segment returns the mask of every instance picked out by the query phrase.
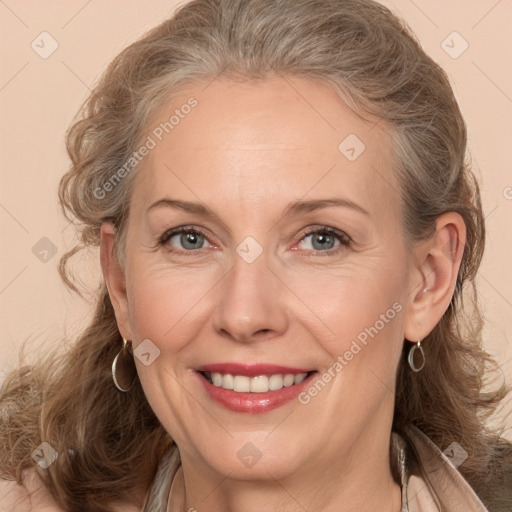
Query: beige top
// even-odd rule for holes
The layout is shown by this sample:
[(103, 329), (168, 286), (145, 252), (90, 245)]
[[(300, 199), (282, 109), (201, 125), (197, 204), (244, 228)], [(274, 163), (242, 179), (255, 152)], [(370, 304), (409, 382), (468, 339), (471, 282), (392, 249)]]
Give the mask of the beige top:
[[(407, 491), (409, 512), (441, 512), (438, 498), (444, 506), (446, 512), (488, 512), (480, 500), (461, 475), (428, 437), (415, 427), (410, 427), (407, 433), (417, 452), (427, 475), (430, 485), (420, 476), (414, 474), (409, 477)], [(34, 471), (26, 475), (25, 486), (20, 486), (13, 482), (4, 482), (0, 484), (0, 512), (65, 512), (55, 502)], [(153, 486), (149, 491), (143, 508), (143, 512), (173, 512), (168, 510), (169, 494), (173, 479), (180, 465), (179, 453), (174, 444), (161, 460)], [(134, 507), (120, 506), (117, 510), (124, 512), (141, 512)]]
[(459, 472), (448, 460), (434, 443), (416, 427), (409, 427), (407, 433), (418, 453), (422, 464), (432, 487), (431, 490), (423, 478), (413, 475), (409, 479), (408, 497), (410, 512), (440, 512), (441, 508), (437, 505), (436, 494), (447, 512), (488, 512), (484, 505)]

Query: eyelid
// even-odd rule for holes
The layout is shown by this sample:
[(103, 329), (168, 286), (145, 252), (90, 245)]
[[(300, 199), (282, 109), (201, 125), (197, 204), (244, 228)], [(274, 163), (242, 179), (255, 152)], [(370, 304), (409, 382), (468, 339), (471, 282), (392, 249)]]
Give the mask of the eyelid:
[(300, 241), (304, 239), (308, 235), (320, 232), (324, 232), (336, 235), (340, 238), (344, 239), (348, 242), (352, 242), (351, 237), (344, 231), (330, 226), (324, 225), (316, 225), (305, 228), (306, 230), (300, 239)]

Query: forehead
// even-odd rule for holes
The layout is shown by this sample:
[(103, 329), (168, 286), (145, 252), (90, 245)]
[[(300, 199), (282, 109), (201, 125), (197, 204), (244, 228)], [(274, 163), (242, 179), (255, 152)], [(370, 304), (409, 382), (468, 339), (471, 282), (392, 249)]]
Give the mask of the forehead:
[(377, 213), (383, 202), (397, 205), (398, 186), (394, 175), (392, 153), (386, 125), (377, 119), (363, 119), (344, 103), (330, 86), (304, 79), (279, 77), (257, 82), (237, 82), (221, 79), (189, 86), (163, 105), (147, 124), (143, 139), (152, 141), (152, 147), (139, 166), (132, 201), (142, 209), (167, 194), (190, 200), (202, 199), (210, 206), (222, 207), (229, 196), (231, 207), (266, 209), (268, 200), (286, 202), (305, 196), (312, 197), (341, 194)]

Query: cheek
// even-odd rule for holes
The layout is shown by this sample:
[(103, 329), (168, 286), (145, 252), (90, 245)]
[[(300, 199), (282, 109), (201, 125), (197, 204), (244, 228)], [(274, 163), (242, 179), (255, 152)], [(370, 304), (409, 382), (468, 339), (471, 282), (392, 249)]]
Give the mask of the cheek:
[[(312, 385), (302, 396), (303, 403), (312, 403), (316, 417), (325, 424), (337, 425), (341, 431), (335, 435), (343, 438), (365, 423), (384, 404), (391, 409), (397, 368), (403, 340), (404, 288), (407, 284), (406, 277), (398, 269), (402, 268), (397, 260), (389, 271), (383, 273), (384, 263), (361, 266), (342, 273), (318, 273), (296, 277), (294, 290), (310, 311), (308, 316), (297, 316), (306, 332), (316, 332), (315, 341), (323, 349), (324, 357), (320, 375), (327, 387)], [(340, 415), (340, 411), (350, 411), (349, 415)]]
[[(295, 265), (281, 271), (282, 292), (279, 296), (267, 295), (275, 307), (287, 309), (293, 323), (303, 324), (307, 331), (304, 335), (322, 343), (331, 355), (340, 354), (349, 349), (352, 340), (357, 339), (363, 343), (367, 339), (375, 338), (375, 328), (380, 336), (399, 332), (401, 327), (400, 301), (406, 281), (396, 270), (382, 270), (385, 266), (383, 260), (375, 259), (357, 265), (349, 264), (336, 269), (319, 266)], [(128, 293), (131, 325), (135, 340), (150, 339), (166, 350), (176, 352), (192, 340), (224, 298), (222, 281), (227, 272), (215, 265), (208, 265), (192, 268), (178, 267), (165, 263), (151, 267), (135, 261), (133, 265)], [(269, 270), (269, 280), (275, 278)], [(393, 268), (401, 268), (397, 263)]]
[[(407, 284), (406, 277), (401, 271), (398, 256), (394, 265), (386, 265), (382, 259), (350, 268), (346, 266), (343, 272), (332, 273), (318, 272), (296, 276), (294, 291), (315, 315), (296, 315), (307, 333), (315, 332), (315, 343), (321, 346), (324, 356), (320, 376), (327, 385), (327, 392), (318, 393), (316, 389), (309, 389), (303, 397), (304, 401), (314, 400), (321, 394), (316, 412), (326, 424), (332, 423), (342, 425), (348, 432), (356, 425), (364, 424), (371, 415), (385, 403), (392, 406), (388, 401), (394, 395), (388, 391), (395, 389), (396, 370), (402, 348), (404, 312), (403, 290)], [(339, 410), (351, 411), (351, 420), (347, 417), (340, 419)]]
[[(389, 244), (359, 253), (349, 253), (335, 265), (328, 256), (323, 263), (321, 255), (310, 263), (300, 260), (274, 265), (267, 278), (260, 280), (261, 286), (272, 286), (272, 291), (279, 289), (279, 293), (262, 293), (274, 307), (285, 309), (289, 312), (292, 329), (294, 323), (306, 327), (305, 337), (321, 342), (332, 356), (349, 350), (352, 340), (357, 339), (364, 343), (365, 336), (373, 339), (376, 328), (380, 336), (401, 331), (401, 315), (392, 315), (397, 312), (393, 305), (400, 301), (407, 284), (403, 251)], [(212, 312), (219, 306), (227, 293), (222, 279), (229, 274), (231, 261), (194, 262), (177, 264), (159, 255), (131, 252), (131, 258), (127, 259), (128, 283), (127, 287), (130, 321), (135, 342), (148, 338), (161, 348), (171, 352), (177, 351), (197, 336), (200, 330), (209, 324)], [(277, 283), (273, 271), (283, 283)]]
[(193, 337), (195, 332), (199, 327), (198, 317), (201, 317), (215, 292), (215, 285), (219, 280), (218, 272), (211, 268), (184, 269), (183, 267), (171, 267), (170, 264), (156, 265), (150, 268), (135, 261), (133, 267), (128, 296), (131, 326), (136, 340), (148, 338), (154, 341), (160, 348), (170, 352), (175, 352), (179, 350)]
[(321, 341), (331, 355), (342, 353), (350, 348), (352, 340), (358, 340), (364, 345), (364, 341), (375, 337), (396, 339), (396, 334), (402, 330), (403, 290), (406, 285), (406, 277), (396, 270), (399, 264), (389, 271), (383, 271), (384, 266), (382, 261), (375, 260), (370, 263), (347, 266), (337, 271), (327, 271), (320, 269), (307, 272), (298, 272), (288, 275), (287, 282), (293, 283), (293, 291), (299, 302), (303, 303), (301, 314), (295, 317), (307, 325), (308, 331), (315, 332), (317, 340)]

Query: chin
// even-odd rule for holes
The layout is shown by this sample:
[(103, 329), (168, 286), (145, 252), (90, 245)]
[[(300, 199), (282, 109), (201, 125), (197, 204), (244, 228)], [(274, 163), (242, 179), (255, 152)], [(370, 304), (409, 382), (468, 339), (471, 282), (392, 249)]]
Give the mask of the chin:
[(239, 440), (231, 438), (229, 443), (217, 444), (219, 448), (203, 455), (206, 462), (214, 471), (224, 475), (229, 475), (230, 479), (251, 481), (258, 480), (283, 479), (293, 474), (305, 464), (304, 458), (305, 454), (303, 446), (306, 442), (291, 442), (290, 436), (287, 443), (285, 436), (277, 436), (271, 441), (267, 438), (268, 432), (266, 432), (259, 437), (253, 436), (241, 436)]

